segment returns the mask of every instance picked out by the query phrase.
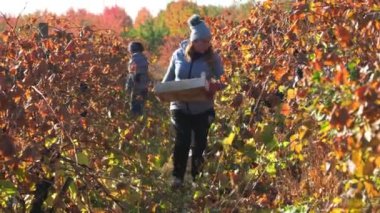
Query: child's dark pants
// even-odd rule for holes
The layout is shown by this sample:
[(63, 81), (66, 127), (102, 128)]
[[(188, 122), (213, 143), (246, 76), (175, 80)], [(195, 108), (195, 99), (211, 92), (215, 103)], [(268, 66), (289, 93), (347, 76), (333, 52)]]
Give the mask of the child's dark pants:
[(147, 91), (145, 90), (143, 91), (137, 92), (133, 92), (131, 95), (131, 97), (130, 108), (133, 114), (138, 115), (142, 115), (143, 113), (143, 112), (145, 101), (147, 97)]

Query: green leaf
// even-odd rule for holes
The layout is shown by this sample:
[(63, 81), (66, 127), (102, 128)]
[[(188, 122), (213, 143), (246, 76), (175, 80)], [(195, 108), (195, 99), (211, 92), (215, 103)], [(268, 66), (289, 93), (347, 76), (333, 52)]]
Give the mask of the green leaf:
[(349, 71), (350, 79), (353, 80), (358, 80), (359, 78), (359, 73), (357, 69), (357, 66), (360, 61), (359, 59), (356, 59), (352, 60), (349, 64), (348, 62), (347, 67)]
[(78, 152), (80, 153), (77, 153), (78, 164), (82, 164), (83, 165), (89, 166), (89, 159), (87, 155), (83, 152)]
[(266, 166), (265, 171), (270, 175), (276, 175), (276, 165), (275, 163), (271, 163)]
[(279, 89), (278, 87), (279, 92), (284, 93), (286, 92), (286, 87), (282, 85), (280, 87), (279, 85)]
[(277, 156), (277, 152), (270, 152), (269, 155), (268, 153), (266, 158), (271, 162), (277, 162), (278, 161)]
[(325, 133), (329, 132), (331, 128), (330, 126), (330, 122), (328, 121), (323, 121), (320, 125), (320, 131), (321, 133)]
[(280, 147), (285, 148), (289, 146), (290, 142), (288, 141), (282, 141), (284, 142), (280, 143)]
[(264, 143), (267, 149), (273, 149), (277, 147), (278, 147), (278, 142), (276, 138), (274, 136), (275, 132), (274, 129), (274, 125), (270, 124), (272, 125), (269, 125), (265, 126), (261, 136)]
[(8, 195), (12, 196), (12, 195), (16, 194), (17, 190), (17, 189), (11, 181), (5, 180), (0, 180), (0, 192), (5, 194)]
[(46, 148), (49, 148), (58, 141), (58, 138), (56, 137), (52, 138), (48, 138), (45, 140), (45, 144)]
[(270, 143), (273, 139), (274, 127), (273, 125), (268, 125), (266, 126), (265, 126), (263, 131), (262, 134), (262, 139), (265, 144), (266, 144)]
[(313, 73), (312, 80), (318, 83), (320, 83), (321, 78), (321, 74), (322, 75), (320, 71), (317, 71)]
[(247, 145), (247, 143), (244, 147), (244, 155), (245, 155), (253, 160), (255, 160), (256, 159), (258, 154), (257, 155), (256, 148), (250, 145)]
[(193, 199), (195, 200), (199, 199), (202, 194), (202, 192), (200, 191), (196, 191), (194, 194)]
[(316, 54), (314, 53), (310, 53), (312, 54), (308, 54), (310, 55), (308, 56), (310, 60), (314, 60), (316, 58)]
[(72, 200), (76, 200), (78, 192), (78, 189), (76, 184), (75, 181), (74, 182), (73, 180), (69, 186), (69, 195)]

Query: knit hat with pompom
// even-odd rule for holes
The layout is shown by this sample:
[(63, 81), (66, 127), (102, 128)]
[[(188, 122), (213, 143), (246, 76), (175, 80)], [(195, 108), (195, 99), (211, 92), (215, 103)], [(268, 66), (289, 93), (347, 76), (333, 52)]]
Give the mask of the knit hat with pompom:
[(191, 42), (199, 39), (210, 39), (211, 37), (211, 33), (210, 29), (206, 26), (205, 22), (203, 21), (199, 15), (195, 14), (188, 19), (188, 23), (190, 27), (191, 32), (190, 36), (190, 40)]

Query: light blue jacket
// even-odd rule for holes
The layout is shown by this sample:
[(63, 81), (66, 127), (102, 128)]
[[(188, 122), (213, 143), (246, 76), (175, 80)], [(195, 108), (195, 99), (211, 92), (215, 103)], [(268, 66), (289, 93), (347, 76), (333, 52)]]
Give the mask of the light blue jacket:
[[(196, 78), (200, 78), (202, 72), (206, 72), (206, 76), (209, 80), (212, 78), (219, 79), (224, 72), (224, 69), (219, 55), (215, 52), (215, 65), (212, 69), (203, 57), (193, 61), (187, 61), (185, 55), (185, 51), (187, 46), (189, 42), (186, 40), (181, 42), (180, 47), (173, 54), (168, 68), (166, 74), (161, 82), (173, 81), (177, 81), (185, 79)], [(181, 109), (184, 113), (191, 114), (199, 114), (207, 111), (214, 108), (214, 100), (201, 101), (187, 102), (177, 101), (171, 102), (170, 106), (170, 110)]]

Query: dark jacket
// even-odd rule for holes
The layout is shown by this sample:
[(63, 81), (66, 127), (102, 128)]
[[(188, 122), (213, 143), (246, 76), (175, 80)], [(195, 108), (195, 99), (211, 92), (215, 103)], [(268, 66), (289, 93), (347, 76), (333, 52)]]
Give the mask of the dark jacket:
[(130, 68), (133, 63), (136, 64), (136, 71), (128, 74), (126, 86), (128, 90), (135, 92), (139, 92), (143, 91), (147, 89), (149, 83), (148, 68), (149, 64), (147, 59), (143, 53), (139, 52), (138, 53), (134, 53), (131, 58), (128, 65), (128, 69), (131, 69)]

